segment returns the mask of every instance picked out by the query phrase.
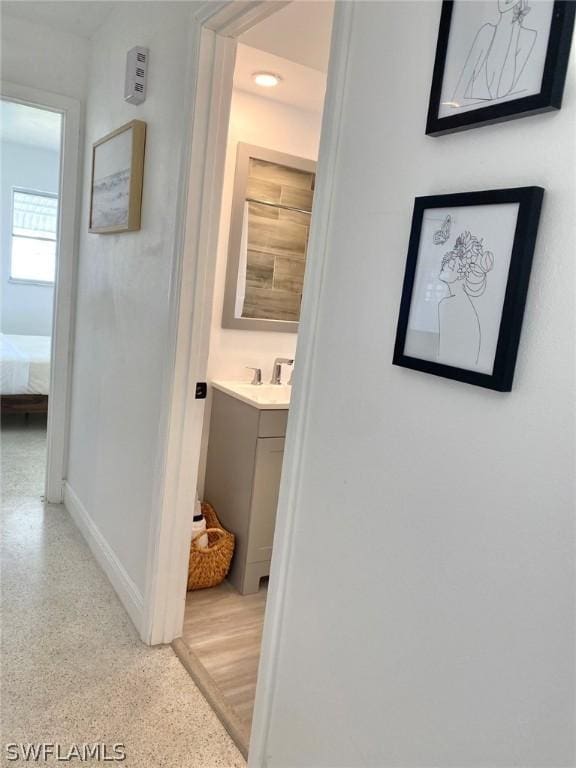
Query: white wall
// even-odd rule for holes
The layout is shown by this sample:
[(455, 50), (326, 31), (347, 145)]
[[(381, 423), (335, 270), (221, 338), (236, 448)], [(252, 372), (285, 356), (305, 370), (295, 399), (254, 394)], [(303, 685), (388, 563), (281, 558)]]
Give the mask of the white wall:
[(1, 195), (2, 295), (1, 329), (3, 333), (14, 334), (51, 336), (54, 287), (50, 286), (10, 282), (11, 226), (12, 190), (16, 186), (36, 191), (58, 193), (59, 183), (59, 153), (52, 151), (5, 141), (1, 141), (0, 149), (2, 159), (1, 180)]
[(2, 46), (1, 55), (2, 79), (14, 83), (63, 95), (83, 101), (85, 92), (88, 57), (90, 45), (89, 40), (40, 24), (32, 23), (26, 20), (12, 17), (2, 12)]
[[(183, 138), (187, 129), (183, 77), (186, 67), (191, 3), (120, 3), (94, 37), (87, 95), (86, 146), (134, 117), (147, 122), (147, 131), (141, 231), (101, 236), (87, 233), (90, 171), (89, 152), (85, 164), (74, 362), (68, 483), (99, 541), (110, 551), (138, 604), (144, 590), (152, 511), (157, 500), (164, 441), (162, 414), (166, 411), (169, 394), (165, 385), (170, 374), (169, 307), (176, 232), (176, 204)], [(136, 44), (151, 48), (147, 101), (138, 108), (122, 101), (126, 52)]]
[[(572, 60), (562, 111), (438, 138), (425, 137), (424, 131), (441, 2), (355, 3), (351, 55), (329, 237), (329, 254), (319, 312), (308, 420), (302, 445), (303, 488), (295, 504), (296, 518), (277, 668), (278, 677), (266, 750), (268, 768), (370, 766), (379, 768), (438, 767), (546, 768), (575, 765), (575, 485), (575, 182), (576, 62)], [(396, 367), (391, 364), (414, 195), (536, 184), (546, 189), (513, 391), (503, 394)]]

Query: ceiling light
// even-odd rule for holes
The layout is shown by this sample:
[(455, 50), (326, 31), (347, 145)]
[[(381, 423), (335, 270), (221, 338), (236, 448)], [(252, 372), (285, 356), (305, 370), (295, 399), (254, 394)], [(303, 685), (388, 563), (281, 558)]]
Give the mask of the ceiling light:
[(253, 74), (253, 79), (255, 83), (259, 86), (268, 88), (277, 86), (281, 82), (281, 77), (273, 73), (267, 72), (257, 72)]

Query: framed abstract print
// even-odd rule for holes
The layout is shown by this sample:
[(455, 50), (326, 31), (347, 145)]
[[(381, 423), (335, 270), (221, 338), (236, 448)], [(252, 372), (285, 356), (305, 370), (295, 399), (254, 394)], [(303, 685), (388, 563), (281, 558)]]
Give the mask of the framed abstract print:
[(414, 208), (393, 362), (397, 365), (500, 391), (511, 390), (544, 189), (537, 187), (519, 188), (424, 197), (416, 198)]
[(575, 16), (575, 3), (570, 0), (443, 0), (427, 121), (426, 133), (435, 136), (560, 108), (565, 81)]
[(93, 146), (89, 228), (89, 232), (103, 234), (139, 230), (141, 225), (141, 209), (146, 131), (146, 122), (133, 120), (95, 142)]

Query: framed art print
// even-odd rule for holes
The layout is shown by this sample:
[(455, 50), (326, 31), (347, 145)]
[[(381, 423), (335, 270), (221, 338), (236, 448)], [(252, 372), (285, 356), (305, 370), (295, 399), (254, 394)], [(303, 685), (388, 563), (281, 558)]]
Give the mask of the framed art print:
[(435, 136), (560, 108), (566, 75), (575, 15), (575, 3), (571, 0), (443, 0), (429, 106), (426, 133)]
[(397, 365), (500, 391), (510, 391), (512, 382), (544, 189), (537, 187), (519, 188), (415, 198), (414, 209), (393, 361)]
[(141, 225), (141, 208), (146, 130), (146, 123), (138, 120), (132, 120), (93, 144), (89, 228), (90, 232), (103, 234), (139, 230)]

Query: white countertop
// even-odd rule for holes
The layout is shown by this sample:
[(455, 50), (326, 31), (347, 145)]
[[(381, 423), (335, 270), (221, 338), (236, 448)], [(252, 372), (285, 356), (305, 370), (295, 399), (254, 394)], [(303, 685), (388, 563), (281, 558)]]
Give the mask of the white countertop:
[(290, 404), (291, 386), (286, 384), (278, 385), (267, 384), (255, 385), (246, 382), (228, 381), (211, 381), (212, 387), (256, 408), (262, 410), (287, 410)]

